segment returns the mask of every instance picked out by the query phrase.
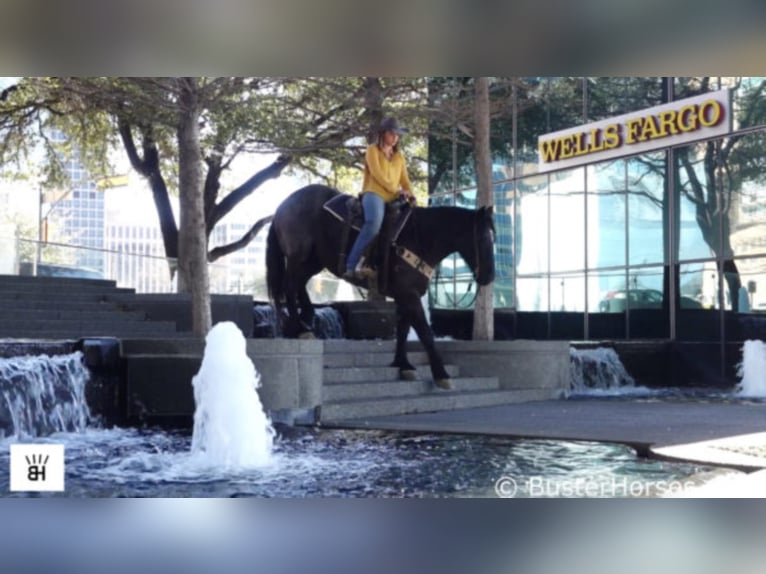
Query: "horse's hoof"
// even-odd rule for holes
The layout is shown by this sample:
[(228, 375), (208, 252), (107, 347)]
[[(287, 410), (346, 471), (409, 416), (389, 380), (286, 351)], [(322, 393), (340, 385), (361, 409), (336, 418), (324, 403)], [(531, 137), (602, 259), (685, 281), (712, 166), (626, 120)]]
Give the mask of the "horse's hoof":
[(413, 381), (417, 380), (417, 371), (409, 369), (403, 369), (399, 371), (400, 380)]
[(434, 384), (439, 388), (445, 390), (453, 390), (454, 388), (452, 382), (448, 377), (444, 379), (435, 379)]
[(308, 332), (303, 332), (298, 335), (298, 339), (310, 340), (311, 339), (316, 339), (315, 335), (311, 332), (306, 331)]

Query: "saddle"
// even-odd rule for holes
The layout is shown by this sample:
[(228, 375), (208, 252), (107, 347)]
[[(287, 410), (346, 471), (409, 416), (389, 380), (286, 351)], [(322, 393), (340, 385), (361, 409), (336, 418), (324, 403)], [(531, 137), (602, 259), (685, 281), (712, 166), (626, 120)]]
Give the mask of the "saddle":
[[(410, 205), (404, 200), (397, 200), (386, 205), (384, 219), (377, 240), (371, 243), (367, 258), (373, 268), (379, 271), (387, 269), (388, 255), (390, 251), (389, 247), (395, 243), (412, 213)], [(357, 197), (344, 194), (340, 194), (327, 201), (322, 207), (343, 224), (343, 235), (339, 253), (338, 274), (342, 274), (345, 269), (345, 260), (348, 254), (350, 243), (349, 239), (350, 229), (359, 231), (364, 223), (362, 201)], [(381, 277), (379, 272), (378, 287), (386, 284), (386, 277)]]

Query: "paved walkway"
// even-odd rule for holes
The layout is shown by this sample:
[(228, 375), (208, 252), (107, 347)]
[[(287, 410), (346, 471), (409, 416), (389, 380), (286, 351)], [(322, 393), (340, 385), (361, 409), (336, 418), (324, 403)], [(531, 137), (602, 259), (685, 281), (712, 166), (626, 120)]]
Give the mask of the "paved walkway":
[[(337, 424), (345, 428), (356, 428), (405, 431), (499, 435), (520, 438), (536, 438), (624, 443), (634, 447), (640, 455), (728, 467), (746, 471), (762, 471), (730, 476), (707, 493), (714, 496), (766, 496), (766, 403), (738, 403), (609, 399), (572, 399), (557, 401), (543, 401), (483, 408), (358, 419)], [(706, 496), (704, 486), (696, 495)]]

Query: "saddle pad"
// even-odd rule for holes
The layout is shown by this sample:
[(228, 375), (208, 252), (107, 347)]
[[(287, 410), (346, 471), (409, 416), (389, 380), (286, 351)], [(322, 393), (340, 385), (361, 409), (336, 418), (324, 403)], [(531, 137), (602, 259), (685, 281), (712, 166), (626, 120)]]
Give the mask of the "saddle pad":
[[(363, 223), (362, 209), (360, 200), (356, 197), (351, 196), (344, 194), (340, 194), (327, 201), (322, 207), (344, 224), (347, 220), (349, 210), (352, 210), (353, 216), (351, 223), (352, 228), (359, 231)], [(392, 223), (391, 227), (392, 231), (390, 239), (391, 243), (395, 243), (412, 213), (412, 209), (407, 208), (405, 209), (397, 209), (394, 215), (395, 219)], [(387, 205), (386, 214), (386, 220), (391, 216)], [(383, 226), (384, 227), (389, 223), (386, 221)]]

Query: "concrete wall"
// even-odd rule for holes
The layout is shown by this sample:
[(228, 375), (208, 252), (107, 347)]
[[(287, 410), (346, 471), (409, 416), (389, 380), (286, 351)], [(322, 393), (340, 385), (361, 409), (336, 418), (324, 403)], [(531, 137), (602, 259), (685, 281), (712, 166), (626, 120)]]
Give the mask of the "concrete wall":
[(474, 377), (498, 377), (501, 388), (510, 390), (525, 389), (549, 389), (551, 398), (559, 398), (568, 389), (570, 361), (569, 352), (569, 343), (564, 341), (539, 341), (519, 340), (486, 342), (480, 341), (438, 341), (437, 347), (446, 363), (452, 363), (459, 366), (461, 376)]
[[(203, 341), (194, 339), (166, 340), (126, 341), (123, 345), (123, 354), (126, 362), (124, 409), (128, 423), (160, 421), (176, 422), (184, 426), (193, 415), (195, 407), (191, 379), (199, 371), (204, 350)], [(321, 403), (323, 365), (322, 342), (318, 340), (247, 339), (247, 352), (260, 376), (261, 386), (258, 391), (262, 404), (275, 420), (282, 422), (311, 419), (313, 412)]]
[(260, 398), (265, 408), (271, 411), (309, 411), (321, 405), (323, 374), (323, 348), (321, 340), (257, 339), (247, 339), (247, 353), (261, 376)]

